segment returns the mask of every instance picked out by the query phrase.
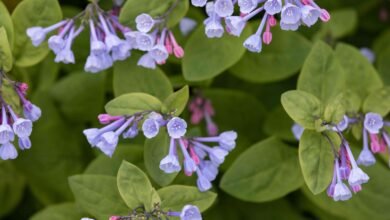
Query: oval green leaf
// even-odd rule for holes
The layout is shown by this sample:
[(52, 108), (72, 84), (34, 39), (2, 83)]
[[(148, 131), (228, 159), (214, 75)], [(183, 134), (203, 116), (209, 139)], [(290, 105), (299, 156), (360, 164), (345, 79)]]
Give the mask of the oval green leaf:
[(76, 202), (82, 209), (98, 219), (109, 219), (110, 216), (115, 215), (126, 215), (130, 210), (123, 201), (118, 191), (117, 185), (115, 177), (99, 175), (77, 175), (69, 178), (69, 183), (75, 197)]
[(131, 93), (122, 95), (107, 103), (105, 107), (106, 112), (111, 115), (132, 115), (136, 113), (147, 111), (161, 111), (163, 106), (160, 100), (155, 97), (145, 93)]
[(193, 33), (186, 44), (185, 49), (186, 54), (183, 59), (183, 66), (182, 66), (184, 78), (189, 81), (200, 81), (210, 79), (222, 73), (240, 60), (245, 52), (245, 48), (241, 45), (251, 32), (250, 25), (245, 29), (240, 38), (235, 37), (225, 34), (222, 38), (214, 39), (207, 38), (204, 32), (204, 26), (199, 26), (197, 30)]
[(44, 27), (52, 25), (57, 22), (62, 18), (62, 12), (59, 4), (57, 0), (25, 0), (18, 4), (18, 5), (12, 13), (12, 17), (14, 25), (15, 34), (14, 49), (15, 64), (18, 66), (25, 67), (34, 65), (44, 59), (47, 54), (48, 54), (49, 50), (46, 42), (37, 47), (33, 46), (29, 38), (26, 33), (27, 29), (34, 26), (40, 26)]
[(295, 91), (290, 91), (283, 93), (281, 98), (281, 102), (288, 115), (296, 122), (305, 128), (310, 129), (316, 129), (315, 122), (321, 115), (321, 102), (314, 96), (309, 93), (303, 91), (293, 90)]
[(130, 163), (123, 161), (121, 166), (119, 169), (117, 177), (117, 183), (120, 194), (123, 199), (127, 205), (130, 209), (134, 209), (143, 204), (147, 211), (151, 211), (156, 203), (160, 203), (160, 199), (156, 191), (152, 186), (148, 178), (144, 172), (137, 167)]
[(178, 211), (182, 210), (184, 206), (189, 204), (197, 206), (201, 212), (206, 211), (215, 201), (217, 197), (217, 194), (209, 191), (207, 192), (200, 192), (197, 187), (180, 185), (173, 185), (171, 186), (165, 187), (157, 191), (161, 199), (161, 205), (163, 209)]
[(184, 87), (172, 94), (166, 99), (165, 98), (164, 105), (166, 106), (167, 112), (168, 113), (174, 113), (174, 115), (178, 116), (183, 112), (187, 105), (189, 98), (189, 88), (186, 84)]
[(138, 66), (137, 63), (139, 56), (131, 57), (131, 58), (121, 62), (116, 62), (114, 65), (114, 73), (113, 82), (114, 92), (115, 96), (119, 96), (127, 93), (138, 92), (146, 93), (156, 97), (162, 100), (166, 99), (173, 91), (172, 86), (169, 80), (165, 75), (164, 72), (157, 68), (154, 70), (143, 68)]
[(310, 50), (311, 43), (305, 38), (297, 32), (287, 32), (277, 29), (273, 30), (273, 37), (272, 44), (263, 46), (263, 50), (259, 55), (258, 53), (246, 52), (243, 58), (229, 70), (237, 77), (250, 82), (261, 83), (271, 82), (285, 79), (298, 72), (298, 71), (302, 66)]
[[(280, 198), (302, 186), (304, 182), (299, 165), (297, 150), (285, 144), (279, 139), (273, 137), (255, 144), (239, 156), (222, 178), (220, 186), (226, 192), (241, 200), (255, 202), (262, 202), (274, 200)], [(263, 159), (258, 159), (260, 154)]]
[[(304, 179), (306, 183), (309, 188), (314, 194), (318, 194), (324, 191), (329, 185), (332, 179), (333, 174), (334, 160), (334, 156), (330, 142), (320, 133), (313, 131), (305, 130), (301, 138), (299, 145), (299, 159)], [(334, 133), (329, 133), (327, 134), (332, 140), (337, 140), (338, 136)], [(338, 144), (334, 142), (334, 146), (338, 146)]]
[(363, 110), (365, 113), (372, 112), (377, 113), (383, 116), (386, 116), (390, 111), (390, 87), (384, 87), (382, 88), (377, 90), (371, 93), (365, 100), (363, 106)]

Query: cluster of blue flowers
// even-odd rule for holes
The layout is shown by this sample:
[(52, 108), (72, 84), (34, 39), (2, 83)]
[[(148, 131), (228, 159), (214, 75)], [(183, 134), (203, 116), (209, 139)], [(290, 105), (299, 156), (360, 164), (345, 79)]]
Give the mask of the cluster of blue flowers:
[[(211, 137), (193, 137), (189, 138), (185, 137), (187, 130), (187, 123), (182, 119), (178, 117), (173, 117), (155, 112), (143, 112), (128, 116), (113, 116), (106, 114), (99, 115), (99, 119), (102, 124), (108, 124), (104, 127), (99, 129), (93, 128), (84, 130), (84, 133), (92, 147), (97, 147), (108, 156), (112, 156), (118, 143), (120, 134), (125, 138), (133, 138), (138, 135), (140, 128), (147, 139), (155, 138), (163, 127), (165, 127), (170, 138), (169, 154), (160, 161), (160, 169), (167, 173), (179, 172), (181, 168), (177, 151), (178, 145), (184, 158), (183, 164), (185, 174), (190, 176), (195, 172), (198, 176), (197, 184), (200, 191), (207, 191), (212, 187), (211, 183), (216, 177), (218, 173), (218, 168), (224, 161), (229, 152), (235, 148), (237, 135), (234, 131), (223, 132), (219, 136)], [(218, 143), (217, 147), (209, 147), (204, 143)]]
[(27, 84), (23, 83), (14, 82), (6, 78), (2, 78), (3, 83), (6, 79), (12, 85), (14, 90), (17, 94), (19, 98), (21, 104), (23, 108), (23, 114), (19, 114), (18, 110), (14, 110), (0, 95), (1, 107), (0, 141), (0, 158), (3, 160), (15, 159), (18, 155), (18, 151), (13, 144), (16, 135), (18, 138), (18, 144), (20, 149), (23, 150), (30, 149), (32, 144), (29, 138), (32, 132), (33, 122), (39, 119), (41, 115), (41, 111), (40, 108), (30, 102), (26, 97), (26, 93), (28, 88)]
[[(244, 43), (244, 47), (253, 52), (261, 52), (262, 48), (262, 43), (267, 44), (271, 44), (272, 38), (271, 27), (275, 26), (277, 22), (275, 15), (280, 14), (280, 26), (282, 30), (289, 30), (296, 31), (301, 24), (309, 27), (313, 25), (320, 19), (326, 23), (331, 17), (326, 10), (321, 8), (312, 0), (285, 0), (283, 5), (282, 0), (218, 0), (214, 1), (200, 0), (191, 0), (192, 5), (198, 7), (206, 7), (208, 17), (204, 22), (206, 35), (210, 38), (223, 37), (224, 29), (221, 21), (224, 20), (226, 25), (226, 32), (235, 36), (240, 36), (249, 20), (260, 14), (262, 15), (261, 22), (256, 32), (247, 39)], [(235, 5), (238, 5), (241, 14), (234, 17)]]
[(34, 46), (39, 46), (45, 40), (47, 35), (53, 31), (58, 32), (47, 40), (49, 47), (56, 55), (55, 62), (61, 62), (66, 64), (75, 63), (75, 58), (72, 49), (72, 45), (76, 37), (88, 26), (90, 30), (90, 54), (87, 59), (84, 68), (86, 72), (96, 73), (109, 68), (113, 65), (113, 62), (127, 59), (131, 55), (131, 51), (136, 49), (147, 53), (139, 59), (138, 65), (148, 68), (156, 68), (156, 64), (164, 64), (169, 55), (172, 54), (179, 58), (184, 57), (184, 52), (181, 46), (177, 42), (172, 32), (165, 28), (165, 21), (163, 17), (154, 19), (149, 14), (142, 14), (136, 17), (136, 24), (137, 30), (133, 30), (121, 24), (118, 19), (118, 8), (105, 12), (95, 3), (90, 3), (82, 13), (71, 19), (66, 19), (48, 27), (32, 27), (27, 29), (27, 34), (30, 38)]
[[(344, 201), (349, 199), (352, 197), (351, 188), (354, 193), (356, 193), (362, 190), (362, 184), (367, 183), (370, 177), (358, 166), (370, 166), (376, 164), (375, 153), (384, 153), (388, 147), (390, 150), (390, 137), (388, 133), (384, 128), (386, 126), (390, 126), (390, 122), (384, 121), (382, 116), (376, 113), (369, 112), (362, 117), (352, 118), (345, 115), (342, 120), (338, 125), (334, 126), (329, 125), (328, 129), (338, 133), (341, 139), (341, 144), (340, 149), (335, 156), (334, 169), (334, 173), (332, 181), (327, 191), (328, 195), (336, 201)], [(362, 131), (363, 147), (356, 161), (348, 142), (344, 137), (342, 133), (352, 126), (357, 124), (362, 123)], [(299, 140), (304, 130), (300, 125), (294, 123), (292, 130), (295, 137)], [(344, 185), (343, 180), (347, 181), (350, 187), (345, 184)]]

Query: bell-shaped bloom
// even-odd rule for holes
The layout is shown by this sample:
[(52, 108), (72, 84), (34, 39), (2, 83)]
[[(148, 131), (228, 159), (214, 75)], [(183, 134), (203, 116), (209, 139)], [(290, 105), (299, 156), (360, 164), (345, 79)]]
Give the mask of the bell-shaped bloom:
[(370, 112), (365, 115), (364, 123), (364, 127), (369, 133), (374, 134), (378, 134), (382, 128), (384, 124), (382, 116), (376, 113), (374, 113)]
[(149, 32), (154, 26), (155, 25), (155, 21), (149, 14), (143, 13), (139, 15), (138, 15), (135, 20), (137, 29), (139, 31), (145, 33)]
[(186, 131), (187, 125), (186, 121), (178, 117), (173, 117), (167, 124), (167, 130), (170, 137), (173, 138), (177, 139), (182, 137), (185, 135)]

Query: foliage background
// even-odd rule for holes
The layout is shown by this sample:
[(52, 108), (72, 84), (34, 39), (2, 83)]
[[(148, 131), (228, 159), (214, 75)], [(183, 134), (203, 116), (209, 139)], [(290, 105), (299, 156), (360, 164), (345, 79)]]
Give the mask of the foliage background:
[[(297, 144), (290, 131), (292, 121), (283, 110), (280, 103), (281, 94), (296, 87), (299, 72), (315, 41), (322, 40), (335, 47), (340, 41), (354, 46), (372, 48), (377, 57), (374, 64), (385, 85), (390, 84), (390, 0), (355, 0), (333, 1), (317, 0), (318, 4), (331, 11), (332, 19), (329, 24), (318, 24), (311, 28), (301, 28), (299, 32), (274, 31), (274, 42), (260, 54), (252, 54), (244, 51), (242, 44), (244, 38), (237, 39), (229, 37), (213, 40), (205, 39), (202, 26), (188, 37), (179, 39), (187, 53), (183, 61), (172, 59), (158, 70), (152, 71), (135, 67), (137, 54), (133, 54), (129, 60), (115, 64), (114, 69), (95, 75), (82, 72), (84, 62), (89, 52), (87, 32), (80, 36), (74, 46), (77, 64), (73, 65), (55, 64), (52, 53), (35, 65), (28, 67), (16, 66), (11, 73), (12, 77), (30, 84), (29, 96), (35, 104), (42, 108), (43, 116), (34, 127), (31, 150), (24, 152), (14, 161), (0, 161), (0, 219), (28, 219), (35, 215), (34, 219), (77, 219), (87, 214), (76, 206), (68, 181), (69, 176), (85, 173), (115, 176), (120, 163), (124, 159), (146, 170), (143, 156), (144, 140), (139, 138), (131, 142), (122, 142), (112, 160), (91, 149), (82, 134), (83, 129), (97, 125), (96, 115), (104, 111), (104, 104), (119, 94), (134, 92), (144, 92), (163, 97), (187, 84), (195, 88), (202, 88), (206, 97), (212, 100), (217, 112), (215, 119), (221, 130), (236, 130), (239, 135), (238, 146), (225, 162), (222, 173), (214, 184), (218, 197), (215, 203), (204, 215), (204, 219), (367, 219), (371, 217), (378, 219), (388, 219), (387, 208), (390, 204), (390, 192), (388, 188), (390, 173), (384, 162), (366, 170), (372, 179), (365, 190), (346, 203), (334, 202), (323, 194), (315, 196), (305, 186), (298, 163)], [(85, 7), (87, 1), (71, 0), (60, 0), (63, 17), (73, 16)], [(251, 164), (226, 171), (234, 163), (239, 163), (238, 156), (248, 149), (246, 153), (254, 156), (253, 160), (263, 164)], [(249, 174), (250, 182), (234, 181), (234, 173), (249, 170), (254, 172)], [(190, 8), (188, 16), (197, 19), (200, 25), (205, 16), (201, 10)], [(174, 184), (194, 185), (194, 179), (179, 176), (174, 180)], [(11, 12), (20, 1), (14, 0), (3, 0), (4, 3)], [(102, 7), (110, 8), (111, 2), (107, 0), (100, 0)], [(25, 33), (15, 31), (15, 40)], [(202, 132), (202, 127), (196, 127), (193, 132)], [(265, 170), (256, 170), (256, 167), (265, 167)], [(175, 27), (176, 36), (181, 35)], [(218, 45), (209, 49), (211, 44)], [(250, 33), (248, 28), (244, 36)], [(137, 83), (142, 80), (147, 83)]]

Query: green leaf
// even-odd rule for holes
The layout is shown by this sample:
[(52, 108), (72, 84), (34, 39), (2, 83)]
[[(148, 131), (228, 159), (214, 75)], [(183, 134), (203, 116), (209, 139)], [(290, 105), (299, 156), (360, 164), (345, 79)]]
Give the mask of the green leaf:
[(14, 26), (12, 20), (12, 19), (8, 10), (2, 1), (0, 1), (0, 26), (4, 27), (4, 30), (5, 28), (7, 34), (7, 38), (9, 42), (11, 48), (13, 47), (14, 39)]
[(42, 117), (34, 124), (34, 128), (31, 137), (32, 147), (28, 152), (19, 155), (18, 159), (13, 161), (18, 169), (26, 176), (27, 183), (33, 194), (39, 201), (45, 205), (71, 200), (73, 197), (67, 181), (69, 176), (82, 172), (85, 168), (88, 162), (89, 154), (85, 151), (89, 148), (81, 144), (86, 140), (81, 134), (83, 126), (75, 124), (68, 124), (66, 120), (62, 118), (55, 105), (47, 92), (36, 92), (31, 101), (42, 109)]
[(365, 98), (369, 93), (382, 87), (383, 85), (382, 81), (376, 70), (368, 60), (368, 59), (361, 54), (359, 50), (349, 45), (340, 43), (336, 46), (335, 54), (339, 62), (343, 68), (343, 70), (347, 77), (346, 80), (346, 84), (349, 90), (357, 93), (361, 98)]
[(197, 30), (190, 37), (185, 47), (186, 54), (183, 59), (183, 70), (184, 78), (189, 81), (200, 81), (210, 79), (220, 74), (232, 66), (240, 60), (245, 53), (245, 49), (242, 45), (242, 42), (248, 37), (251, 32), (250, 25), (245, 29), (240, 38), (226, 35), (221, 38), (215, 39), (210, 39), (205, 35), (203, 26), (199, 26)]
[(123, 94), (135, 92), (140, 92), (149, 94), (158, 98), (162, 100), (166, 99), (173, 91), (172, 86), (169, 80), (162, 71), (158, 68), (154, 70), (144, 68), (137, 66), (137, 62), (140, 56), (136, 56), (121, 62), (116, 62), (114, 65), (114, 75), (113, 80), (114, 90), (115, 96), (119, 96)]
[(384, 87), (382, 88), (372, 92), (364, 101), (363, 110), (365, 113), (372, 112), (377, 113), (383, 116), (386, 116), (390, 111), (390, 87)]
[(250, 82), (261, 83), (271, 82), (285, 79), (296, 73), (302, 66), (306, 57), (310, 51), (311, 43), (297, 32), (287, 32), (276, 29), (273, 32), (273, 39), (271, 45), (264, 45), (261, 54), (249, 52), (246, 52), (243, 58), (229, 70), (237, 77)]
[(330, 122), (334, 124), (338, 124), (343, 118), (343, 117), (346, 113), (346, 109), (345, 102), (346, 97), (345, 97), (344, 93), (341, 93), (329, 102), (325, 108), (324, 113), (324, 119), (326, 122)]
[(282, 106), (278, 106), (269, 113), (266, 118), (263, 128), (266, 134), (270, 136), (274, 136), (284, 140), (292, 141), (296, 141), (295, 137), (293, 136), (292, 129), (293, 124), (294, 124), (292, 120), (285, 111)]
[(113, 215), (124, 215), (128, 214), (130, 210), (123, 201), (118, 191), (115, 177), (99, 175), (77, 175), (69, 178), (69, 183), (75, 197), (77, 205), (79, 205), (82, 209), (98, 219), (107, 219)]
[(2, 69), (6, 71), (7, 72), (11, 70), (13, 65), (13, 58), (10, 46), (7, 35), (6, 30), (4, 27), (0, 27), (0, 69)]
[(336, 39), (344, 37), (351, 34), (356, 28), (358, 23), (358, 16), (355, 9), (340, 9), (338, 10), (332, 11), (330, 12), (331, 16), (331, 18), (329, 22), (323, 23), (320, 31), (316, 34), (314, 38), (317, 39), (321, 38), (323, 39), (329, 36), (332, 38)]
[(130, 209), (134, 209), (141, 205), (144, 205), (147, 211), (153, 210), (154, 204), (160, 203), (160, 198), (155, 190), (152, 186), (145, 173), (137, 167), (130, 163), (123, 161), (121, 166), (118, 171), (117, 180), (118, 187), (120, 194), (127, 205)]
[(121, 166), (123, 160), (128, 161), (135, 165), (139, 166), (143, 166), (144, 163), (143, 158), (143, 146), (139, 145), (124, 143), (119, 143), (115, 150), (114, 154), (111, 158), (106, 156), (102, 154), (90, 163), (84, 172), (84, 174), (94, 174), (112, 176), (116, 177), (120, 166)]
[(56, 102), (58, 103), (61, 110), (69, 119), (77, 121), (92, 121), (96, 120), (96, 116), (102, 111), (104, 104), (105, 82), (105, 75), (103, 74), (95, 75), (87, 73), (83, 71), (79, 71), (68, 75), (53, 86), (51, 88), (50, 92)]
[(12, 14), (12, 18), (14, 23), (15, 33), (14, 49), (15, 65), (23, 67), (30, 66), (34, 65), (44, 59), (44, 57), (48, 54), (49, 50), (46, 42), (38, 47), (33, 46), (31, 42), (26, 33), (27, 29), (34, 26), (40, 26), (44, 27), (52, 25), (57, 22), (62, 18), (62, 14), (60, 6), (57, 0), (24, 0), (16, 7)]
[(263, 138), (261, 131), (262, 131), (262, 127), (265, 116), (265, 109), (255, 96), (239, 90), (219, 89), (202, 90), (204, 97), (205, 97), (211, 100), (211, 101), (216, 113), (213, 119), (218, 126), (220, 132), (232, 130), (236, 131), (239, 135), (236, 148), (229, 154), (221, 168), (224, 169), (228, 167), (240, 153), (244, 151), (247, 147)]
[(127, 0), (123, 6), (120, 14), (119, 19), (122, 24), (129, 25), (135, 25), (135, 18), (142, 13), (147, 13), (153, 17), (157, 17), (162, 16), (173, 6), (175, 7), (172, 11), (165, 19), (168, 19), (167, 23), (168, 27), (172, 27), (179, 23), (180, 20), (184, 17), (188, 10), (189, 6), (188, 1), (180, 0), (179, 1), (176, 6), (174, 5), (177, 0), (167, 0), (163, 2), (159, 0), (146, 0), (141, 4), (136, 0)]
[(8, 214), (18, 205), (22, 198), (25, 186), (25, 180), (21, 174), (17, 171), (10, 161), (0, 161), (0, 174), (1, 178), (0, 185), (0, 218)]
[(346, 78), (343, 69), (336, 58), (333, 51), (329, 46), (319, 40), (313, 47), (305, 62), (298, 80), (297, 89), (308, 92), (320, 99), (324, 104), (328, 102), (331, 98), (338, 94), (345, 88)]
[(282, 104), (287, 113), (294, 121), (298, 123), (305, 128), (310, 129), (316, 129), (315, 123), (321, 116), (321, 102), (314, 96), (309, 93), (303, 91), (293, 90), (294, 91), (289, 91), (282, 94), (281, 101)]
[[(323, 209), (335, 215), (343, 217), (343, 219), (349, 219), (360, 220), (373, 219), (384, 220), (388, 219), (388, 205), (390, 202), (390, 189), (388, 186), (390, 179), (390, 173), (387, 166), (382, 163), (378, 163), (374, 166), (362, 168), (369, 175), (370, 179), (368, 183), (364, 185), (364, 189), (358, 193), (353, 195), (351, 199), (345, 202), (335, 202), (324, 193), (317, 195), (313, 195), (307, 188), (303, 188), (304, 195), (310, 199), (310, 200)], [(361, 149), (361, 144), (356, 145), (351, 147), (356, 157)]]
[(387, 48), (383, 50), (381, 54), (378, 55), (377, 62), (378, 71), (386, 84), (387, 85), (389, 85), (390, 83), (390, 62), (388, 62), (388, 58), (390, 57), (390, 46), (387, 47)]
[(59, 220), (80, 219), (86, 216), (84, 215), (78, 208), (74, 203), (63, 203), (61, 204), (49, 206), (35, 214), (31, 217), (31, 220)]
[[(299, 145), (299, 159), (304, 179), (306, 183), (309, 188), (314, 194), (318, 194), (324, 191), (329, 185), (332, 179), (333, 174), (334, 160), (334, 154), (330, 143), (323, 134), (313, 131), (305, 130), (301, 138)], [(335, 133), (326, 133), (332, 142), (334, 146), (338, 148), (340, 141)]]
[(161, 111), (163, 106), (161, 102), (156, 97), (149, 95), (145, 93), (132, 93), (128, 94), (125, 94), (118, 97), (106, 104), (105, 109), (108, 114), (113, 115), (130, 115), (141, 112), (146, 111)]
[(157, 191), (161, 198), (161, 205), (164, 210), (180, 211), (184, 206), (189, 204), (197, 206), (200, 210), (202, 212), (208, 209), (215, 201), (217, 197), (217, 194), (209, 191), (207, 192), (200, 192), (197, 187), (180, 185), (173, 185), (171, 186), (165, 187)]
[(165, 186), (170, 184), (174, 180), (178, 173), (168, 174), (161, 170), (159, 166), (161, 160), (168, 155), (170, 143), (170, 138), (166, 132), (160, 132), (157, 137), (152, 139), (148, 139), (145, 141), (144, 152), (144, 156), (145, 166), (149, 174), (156, 183), (161, 186)]
[[(299, 188), (304, 184), (299, 165), (298, 156), (298, 152), (278, 139), (271, 137), (252, 146), (238, 157), (222, 178), (220, 186), (223, 190), (241, 200), (255, 202), (263, 202), (273, 200), (280, 198), (293, 191)], [(263, 158), (259, 160), (259, 154)]]
[(183, 112), (187, 105), (189, 98), (189, 88), (188, 86), (184, 86), (184, 87), (172, 94), (165, 99), (164, 104), (167, 108), (167, 112), (174, 112), (174, 115), (178, 116)]

